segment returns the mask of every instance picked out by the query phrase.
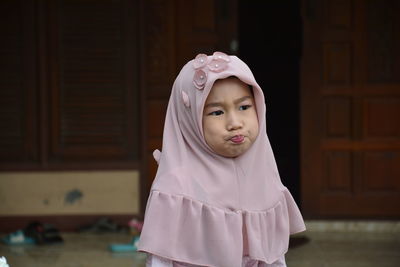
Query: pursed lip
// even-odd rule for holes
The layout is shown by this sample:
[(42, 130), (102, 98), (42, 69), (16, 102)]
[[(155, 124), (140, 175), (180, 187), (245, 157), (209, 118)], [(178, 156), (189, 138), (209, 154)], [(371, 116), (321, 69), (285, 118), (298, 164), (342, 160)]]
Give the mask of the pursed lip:
[(232, 143), (239, 144), (244, 142), (244, 140), (245, 136), (240, 134), (236, 134), (238, 135), (231, 136), (229, 139), (229, 141), (234, 142)]

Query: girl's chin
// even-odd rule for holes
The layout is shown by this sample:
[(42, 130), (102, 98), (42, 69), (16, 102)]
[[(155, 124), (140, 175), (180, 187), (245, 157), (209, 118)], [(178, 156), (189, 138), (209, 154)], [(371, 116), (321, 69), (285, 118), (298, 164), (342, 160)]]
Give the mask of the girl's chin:
[(234, 158), (239, 156), (245, 153), (248, 149), (248, 147), (244, 144), (239, 145), (235, 144), (236, 147), (233, 148), (229, 150), (221, 151), (221, 153), (218, 153), (219, 155), (230, 158)]

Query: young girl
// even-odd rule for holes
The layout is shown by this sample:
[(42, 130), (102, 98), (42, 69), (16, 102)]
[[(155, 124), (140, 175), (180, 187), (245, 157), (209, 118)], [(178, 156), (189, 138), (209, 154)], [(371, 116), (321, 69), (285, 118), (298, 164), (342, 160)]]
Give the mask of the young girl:
[(289, 235), (305, 230), (303, 219), (288, 189), (282, 185), (269, 141), (266, 133), (265, 106), (263, 93), (247, 65), (235, 56), (229, 56), (220, 52), (216, 52), (211, 56), (200, 54), (184, 66), (174, 83), (167, 111), (163, 139), (162, 153), (157, 150), (154, 155), (159, 164), (158, 171), (152, 187), (147, 206), (138, 250), (149, 254), (146, 266), (201, 266), (224, 267), (257, 266), (286, 266), (284, 256), (288, 249)]

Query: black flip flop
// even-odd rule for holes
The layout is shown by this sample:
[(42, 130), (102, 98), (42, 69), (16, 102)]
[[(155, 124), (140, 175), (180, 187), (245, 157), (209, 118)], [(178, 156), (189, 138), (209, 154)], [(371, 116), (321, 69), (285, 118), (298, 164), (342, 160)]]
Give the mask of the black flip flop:
[(62, 237), (60, 235), (59, 230), (54, 227), (53, 225), (49, 224), (45, 224), (38, 222), (31, 222), (24, 230), (25, 235), (32, 238), (36, 241), (36, 244), (43, 245), (47, 244), (51, 244), (62, 243), (63, 241)]

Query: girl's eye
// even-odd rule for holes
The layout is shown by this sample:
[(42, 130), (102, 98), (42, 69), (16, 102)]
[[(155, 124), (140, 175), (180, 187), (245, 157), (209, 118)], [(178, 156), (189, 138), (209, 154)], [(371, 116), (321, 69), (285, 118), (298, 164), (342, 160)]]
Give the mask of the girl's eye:
[(223, 114), (223, 111), (219, 110), (211, 112), (207, 115), (218, 116)]
[(240, 106), (239, 110), (246, 110), (250, 108), (252, 106), (250, 105), (243, 105), (241, 106)]

